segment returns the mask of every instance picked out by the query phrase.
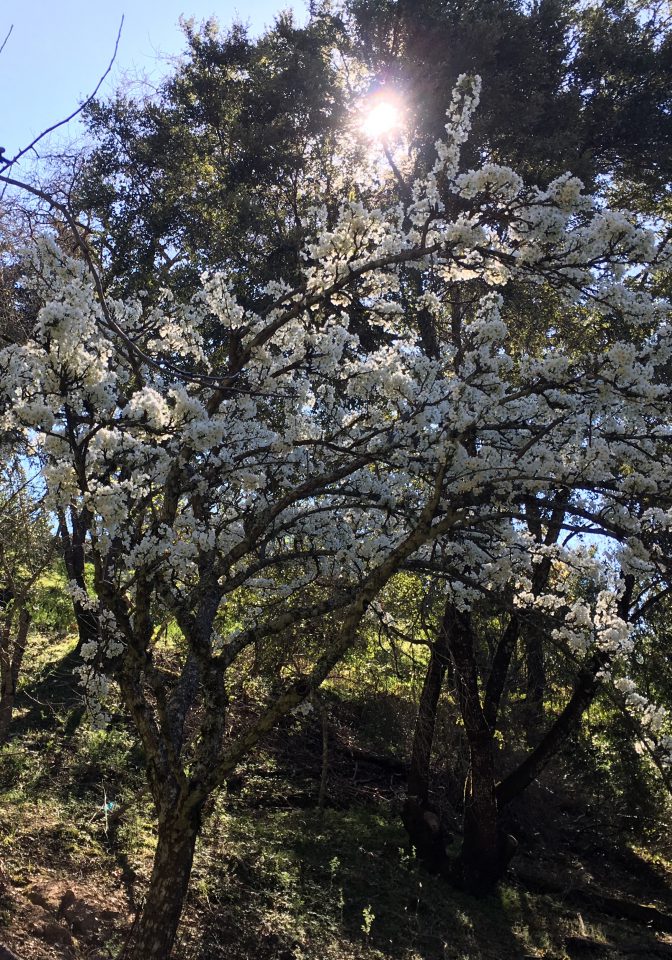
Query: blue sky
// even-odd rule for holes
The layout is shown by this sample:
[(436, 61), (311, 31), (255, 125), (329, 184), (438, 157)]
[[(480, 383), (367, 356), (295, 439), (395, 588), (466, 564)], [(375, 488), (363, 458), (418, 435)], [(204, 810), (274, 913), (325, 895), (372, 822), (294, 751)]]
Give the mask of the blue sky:
[[(184, 47), (179, 24), (179, 16), (192, 17), (198, 22), (214, 15), (225, 28), (235, 19), (248, 23), (254, 33), (271, 23), (279, 10), (294, 7), (301, 19), (305, 16), (304, 0), (252, 0), (246, 4), (240, 0), (160, 0), (54, 0), (0, 0), (0, 45), (12, 25), (13, 30), (0, 57), (0, 143), (12, 157), (45, 128), (69, 114), (94, 88), (110, 61), (122, 13), (125, 18), (117, 59), (102, 91), (109, 93), (123, 80), (146, 78), (154, 81), (169, 69), (164, 57), (179, 54)], [(75, 137), (78, 129), (72, 124), (61, 138)]]

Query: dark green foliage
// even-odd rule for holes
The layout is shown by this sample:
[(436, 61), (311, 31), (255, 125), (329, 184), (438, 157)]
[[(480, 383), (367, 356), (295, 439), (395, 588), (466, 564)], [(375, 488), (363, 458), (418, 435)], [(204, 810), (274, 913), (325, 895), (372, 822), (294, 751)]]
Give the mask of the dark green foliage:
[(672, 177), (672, 35), (662, 6), (616, 0), (588, 6), (579, 21), (576, 53), (573, 68), (583, 101), (582, 119), (584, 143), (598, 174), (605, 175), (615, 173), (618, 181), (628, 183), (621, 199), (628, 205), (651, 212), (668, 196)]
[(28, 265), (24, 256), (19, 252), (27, 239), (27, 230), (18, 212), (12, 208), (12, 204), (4, 201), (0, 211), (0, 345), (13, 342), (23, 342), (34, 322), (38, 307), (37, 298), (25, 283), (25, 275)]
[(472, 155), (509, 165), (534, 182), (545, 183), (568, 169), (592, 187), (600, 176), (632, 181), (631, 199), (648, 207), (653, 196), (660, 199), (671, 179), (672, 118), (670, 111), (672, 56), (672, 39), (665, 18), (642, 5), (622, 0), (585, 5), (572, 0), (538, 0), (532, 3), (506, 0), (350, 0), (359, 53), (376, 72), (381, 83), (400, 86), (406, 93), (417, 138), (431, 151), (434, 140), (441, 135), (446, 108), (459, 73), (479, 73), (483, 81), (482, 103), (471, 140)]
[[(241, 25), (222, 33), (212, 24), (185, 23), (186, 53), (153, 96), (142, 99), (120, 93), (113, 101), (92, 103), (86, 114), (91, 146), (73, 198), (90, 222), (111, 290), (119, 295), (147, 290), (153, 298), (164, 284), (181, 300), (192, 294), (204, 269), (224, 269), (243, 305), (260, 308), (260, 288), (271, 279), (293, 280), (306, 228), (301, 222), (310, 204), (323, 201), (332, 212), (340, 193), (332, 187), (348, 164), (347, 152), (365, 147), (345, 125), (362, 89), (340, 66), (344, 58), (369, 70), (372, 90), (391, 87), (402, 92), (411, 143), (416, 149), (416, 175), (434, 161), (434, 141), (443, 134), (446, 110), (459, 73), (479, 73), (483, 80), (482, 100), (464, 158), (465, 166), (484, 159), (513, 166), (530, 181), (543, 185), (567, 170), (646, 213), (663, 210), (672, 171), (670, 88), (672, 41), (669, 26), (659, 13), (627, 0), (584, 6), (576, 0), (348, 0), (337, 17), (326, 3), (313, 3), (308, 26), (298, 27), (285, 15), (263, 36), (254, 40)], [(519, 321), (521, 343), (566, 335), (551, 292), (509, 289), (506, 296)], [(353, 328), (367, 349), (378, 342), (356, 297), (348, 308)], [(409, 269), (403, 281), (410, 307), (428, 282)], [(212, 349), (236, 350), (213, 319)], [(604, 346), (604, 336), (596, 332), (596, 348)]]
[(221, 35), (211, 23), (198, 32), (192, 22), (185, 25), (187, 56), (151, 99), (136, 101), (120, 94), (110, 103), (95, 102), (87, 111), (87, 121), (94, 144), (79, 190), (78, 204), (102, 224), (103, 256), (117, 290), (155, 289), (170, 273), (173, 290), (191, 292), (203, 268), (225, 268), (242, 297), (252, 300), (263, 282), (283, 276), (291, 280), (303, 232), (301, 224), (306, 187), (311, 197), (328, 182), (333, 163), (330, 137), (342, 122), (343, 102), (331, 56), (335, 27), (319, 18), (303, 29), (283, 15), (266, 35), (255, 42), (240, 25)]
[(397, 2), (370, 0), (353, 0), (351, 7), (359, 39), (359, 49), (383, 82), (401, 86), (407, 96), (416, 137), (425, 145), (427, 161), (431, 155), (434, 141), (441, 135), (454, 84), (461, 73), (478, 73), (483, 79), (483, 98), (470, 147), (473, 159), (484, 151), (495, 162), (510, 163), (520, 172), (539, 181), (549, 180), (570, 167), (581, 173), (579, 131), (572, 127), (580, 105), (576, 89), (564, 84), (569, 46), (569, 13), (567, 3), (550, 0), (532, 6), (511, 0), (492, 0)]

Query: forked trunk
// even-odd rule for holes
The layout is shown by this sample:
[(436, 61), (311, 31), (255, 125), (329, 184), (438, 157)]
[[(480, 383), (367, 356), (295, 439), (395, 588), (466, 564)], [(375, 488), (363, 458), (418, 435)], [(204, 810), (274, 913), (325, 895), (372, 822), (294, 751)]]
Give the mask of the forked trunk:
[(503, 875), (516, 848), (515, 840), (504, 835), (500, 825), (496, 788), (494, 746), (494, 728), (481, 703), (472, 624), (469, 614), (447, 606), (445, 620), (450, 652), (455, 666), (456, 688), (469, 748), (470, 768), (465, 787), (463, 829), (463, 843), (453, 870), (454, 880), (468, 892), (478, 896), (488, 893)]
[[(84, 594), (88, 593), (85, 570), (86, 566), (84, 546), (89, 527), (89, 518), (86, 509), (79, 515), (71, 509), (70, 523), (71, 533), (64, 512), (58, 510), (59, 528), (63, 552), (63, 557), (68, 577)], [(73, 605), (78, 632), (76, 651), (77, 656), (83, 645), (91, 641), (98, 641), (99, 629), (96, 614), (79, 600), (75, 598)]]
[(151, 878), (142, 912), (130, 950), (127, 954), (129, 960), (167, 960), (171, 955), (188, 887), (200, 822), (200, 811), (195, 816), (193, 810), (191, 814), (179, 813), (160, 818), (157, 844)]

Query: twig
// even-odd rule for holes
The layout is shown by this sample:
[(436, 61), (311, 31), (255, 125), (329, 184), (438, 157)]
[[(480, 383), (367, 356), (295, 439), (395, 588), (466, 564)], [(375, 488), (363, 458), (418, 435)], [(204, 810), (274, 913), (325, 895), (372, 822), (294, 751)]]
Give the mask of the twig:
[(0, 55), (5, 47), (14, 29), (13, 23), (10, 27), (8, 32), (0, 46)]
[[(120, 40), (125, 16), (122, 15), (117, 35), (113, 53), (107, 68), (98, 81), (94, 90), (77, 108), (66, 117), (42, 131), (30, 144), (18, 152), (12, 159), (4, 161), (0, 170), (5, 171), (14, 165), (27, 153), (32, 149), (45, 137), (57, 129), (65, 125), (81, 113), (88, 104), (92, 102), (111, 70), (117, 55)], [(13, 25), (0, 48), (1, 53), (12, 31)]]

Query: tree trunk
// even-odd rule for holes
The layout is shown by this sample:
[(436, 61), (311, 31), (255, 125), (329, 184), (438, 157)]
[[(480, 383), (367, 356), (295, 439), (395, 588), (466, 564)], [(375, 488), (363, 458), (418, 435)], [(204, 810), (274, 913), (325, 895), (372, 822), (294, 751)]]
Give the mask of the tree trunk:
[(431, 767), (431, 757), (438, 704), (449, 657), (445, 623), (443, 621), (433, 644), (418, 707), (409, 769), (407, 794), (402, 814), (404, 825), (417, 855), (432, 872), (444, 869), (447, 858), (445, 849), (448, 838), (442, 828), (438, 812), (429, 804), (429, 787)]
[(200, 826), (200, 807), (197, 811), (171, 813), (159, 818), (158, 838), (151, 878), (140, 920), (128, 955), (128, 960), (168, 960), (173, 947), (190, 878), (196, 841)]
[(523, 762), (497, 785), (497, 796), (500, 806), (508, 804), (530, 785), (559, 751), (578, 725), (583, 715), (593, 701), (600, 683), (600, 672), (608, 659), (608, 655), (598, 651), (582, 669), (577, 680), (573, 693), (563, 710), (557, 717), (544, 736)]
[(473, 739), (470, 745), (470, 771), (465, 786), (463, 825), (463, 842), (455, 869), (460, 886), (468, 892), (477, 896), (481, 896), (491, 891), (504, 874), (517, 846), (516, 841), (503, 833), (500, 822), (495, 786), (494, 754), (492, 736), (482, 735)]
[[(74, 582), (84, 593), (88, 593), (86, 582), (84, 545), (89, 526), (88, 515), (84, 510), (78, 518), (74, 510), (71, 510), (71, 519), (72, 533), (70, 533), (66, 517), (63, 511), (58, 512), (59, 524), (59, 530), (62, 546), (64, 562), (69, 580)], [(99, 635), (98, 624), (96, 614), (87, 608), (76, 598), (73, 602), (73, 607), (78, 630), (77, 655), (85, 643), (98, 640)]]
[(454, 665), (458, 699), (469, 746), (470, 768), (465, 785), (463, 831), (463, 843), (452, 873), (457, 883), (469, 893), (480, 896), (490, 891), (504, 874), (517, 845), (514, 838), (505, 836), (500, 825), (496, 790), (494, 750), (494, 728), (488, 721), (481, 703), (473, 631), (470, 615), (447, 604), (445, 622), (449, 648)]
[[(544, 723), (544, 699), (546, 688), (546, 673), (544, 649), (544, 635), (547, 629), (540, 617), (532, 617), (525, 636), (525, 658), (527, 678), (525, 706), (525, 722), (528, 744), (535, 743)], [(567, 491), (560, 489), (553, 498), (553, 507), (544, 532), (539, 506), (532, 497), (527, 503), (526, 510), (529, 529), (537, 541), (548, 547), (557, 543), (562, 529), (568, 502)], [(547, 586), (552, 569), (552, 562), (547, 554), (533, 567), (532, 591), (536, 598)]]
[(544, 697), (546, 685), (546, 677), (543, 642), (541, 634), (534, 624), (525, 639), (525, 654), (527, 678), (525, 705), (525, 718), (528, 743), (534, 743), (537, 739), (544, 722)]
[(421, 694), (415, 726), (408, 780), (408, 796), (416, 798), (419, 802), (424, 804), (428, 801), (432, 746), (434, 737), (437, 709), (449, 656), (445, 628), (443, 622), (433, 645)]
[(465, 889), (472, 893), (478, 894), (486, 892), (498, 878), (498, 820), (490, 744), (483, 742), (480, 750), (470, 749), (470, 770), (465, 786), (463, 825), (463, 841), (459, 858), (459, 864)]
[[(497, 800), (501, 807), (514, 799), (535, 780), (550, 761), (558, 752), (578, 725), (585, 712), (592, 703), (600, 684), (602, 670), (609, 661), (609, 653), (598, 649), (583, 665), (578, 675), (572, 695), (562, 711), (551, 725), (541, 740), (522, 763), (497, 785)], [(623, 620), (628, 621), (635, 581), (633, 574), (623, 575), (623, 589), (618, 602), (618, 613)]]
[(9, 616), (4, 628), (0, 648), (0, 745), (4, 744), (8, 737), (14, 706), (19, 675), (27, 643), (27, 638), (30, 621), (30, 615), (26, 607), (22, 606), (19, 610), (16, 633), (12, 644), (12, 635), (13, 617)]

